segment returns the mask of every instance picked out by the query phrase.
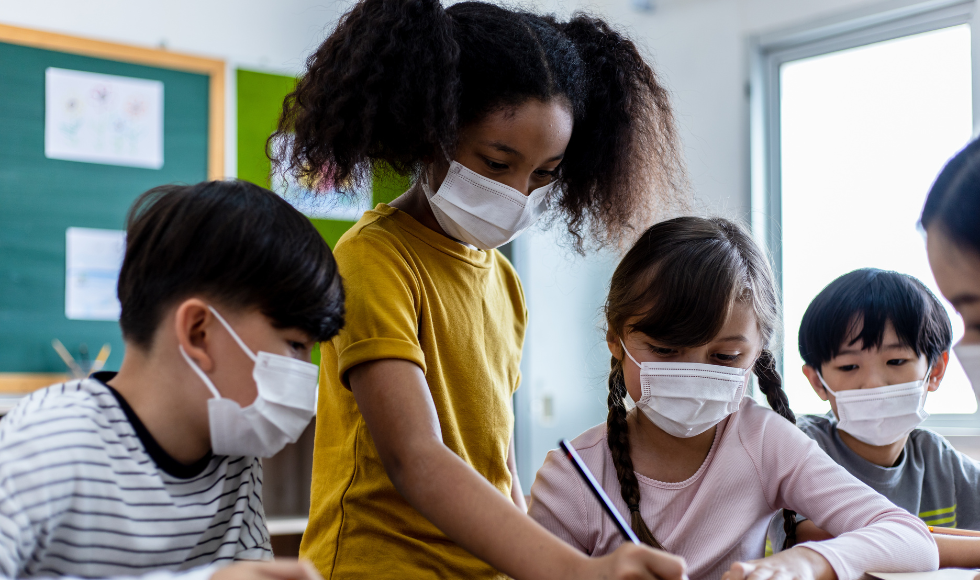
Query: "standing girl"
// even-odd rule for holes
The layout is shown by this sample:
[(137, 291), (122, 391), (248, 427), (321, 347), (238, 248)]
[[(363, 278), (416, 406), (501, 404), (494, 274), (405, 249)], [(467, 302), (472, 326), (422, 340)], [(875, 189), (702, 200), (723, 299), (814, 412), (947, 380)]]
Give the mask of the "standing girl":
[(292, 153), (280, 161), (307, 182), (341, 184), (366, 180), (369, 169), (384, 165), (415, 177), (413, 186), (393, 203), (370, 210), (339, 242), (334, 251), (346, 288), (347, 325), (335, 340), (323, 345), (310, 520), (300, 551), (328, 578), (614, 578), (681, 578), (684, 562), (658, 551), (630, 546), (605, 559), (587, 559), (528, 518), (514, 463), (512, 395), (520, 381), (519, 366), (527, 316), (521, 286), (512, 266), (495, 248), (515, 238), (551, 207), (564, 219), (575, 246), (615, 244), (648, 223), (651, 212), (678, 201), (676, 184), (682, 177), (667, 94), (632, 43), (595, 18), (579, 16), (567, 22), (478, 2), (462, 2), (444, 10), (437, 0), (361, 0), (309, 59), (306, 73), (286, 102), (276, 139), (292, 134)]
[[(626, 255), (613, 274), (606, 307), (608, 345), (613, 355), (609, 386), (607, 422), (582, 433), (573, 444), (643, 542), (685, 557), (692, 579), (857, 579), (866, 571), (922, 571), (938, 567), (936, 546), (922, 522), (860, 483), (797, 429), (770, 352), (766, 348), (779, 320), (775, 287), (767, 261), (744, 230), (723, 219), (679, 218), (650, 227)], [(581, 551), (596, 557), (614, 551), (623, 541), (563, 454), (551, 451), (531, 490), (530, 516)], [(789, 545), (794, 541), (795, 509), (838, 538), (818, 543), (805, 543), (762, 561), (769, 520), (783, 508)], [(743, 397), (751, 369), (774, 412)], [(631, 411), (624, 405), (627, 394), (637, 404)]]

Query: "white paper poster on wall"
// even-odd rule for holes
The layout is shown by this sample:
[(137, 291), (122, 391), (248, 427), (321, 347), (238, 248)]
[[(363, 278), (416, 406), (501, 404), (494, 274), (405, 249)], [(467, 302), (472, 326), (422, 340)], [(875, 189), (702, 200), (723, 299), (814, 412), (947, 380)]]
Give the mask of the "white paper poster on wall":
[(160, 169), (163, 165), (163, 83), (158, 81), (47, 67), (45, 75), (45, 157), (84, 162)]
[(117, 296), (116, 287), (125, 251), (125, 231), (71, 227), (66, 229), (66, 278), (65, 311), (67, 319), (80, 320), (118, 320), (121, 309)]

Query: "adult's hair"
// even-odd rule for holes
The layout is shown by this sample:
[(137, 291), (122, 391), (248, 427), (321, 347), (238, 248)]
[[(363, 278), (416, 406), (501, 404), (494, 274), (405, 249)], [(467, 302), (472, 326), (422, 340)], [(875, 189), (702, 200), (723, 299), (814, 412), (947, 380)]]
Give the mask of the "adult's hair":
[[(567, 105), (573, 115), (573, 131), (556, 179), (558, 190), (552, 200), (579, 250), (589, 241), (596, 245), (617, 244), (646, 228), (655, 212), (674, 210), (687, 204), (685, 180), (668, 94), (632, 42), (598, 18), (578, 13), (565, 23), (548, 16), (510, 10), (486, 2), (462, 2), (444, 9), (438, 0), (361, 0), (340, 21), (337, 28), (308, 59), (306, 73), (285, 101), (277, 132), (270, 138), (271, 154), (279, 172), (291, 172), (309, 183), (352, 184), (366, 178), (371, 167), (387, 165), (399, 173), (419, 175), (424, 166), (437, 160), (452, 160), (461, 129), (491, 113), (522, 104), (531, 99), (547, 102), (557, 99)], [(276, 144), (292, 142), (291, 149)]]
[(980, 138), (970, 143), (948, 162), (934, 183), (929, 193), (920, 218), (921, 225), (927, 229), (935, 225), (940, 228), (960, 247), (980, 254)]
[(845, 340), (850, 339), (848, 346), (860, 343), (862, 349), (881, 348), (887, 324), (891, 323), (901, 344), (909, 347), (919, 356), (925, 355), (930, 366), (952, 346), (952, 328), (948, 315), (937, 298), (917, 279), (909, 275), (872, 268), (863, 268), (843, 275), (832, 282), (815, 297), (804, 313), (799, 332), (799, 351), (805, 363), (818, 370), (826, 363), (838, 355)]
[[(730, 221), (719, 218), (682, 217), (659, 223), (646, 230), (617, 266), (612, 278), (605, 308), (608, 329), (621, 338), (631, 332), (640, 332), (662, 343), (679, 348), (700, 346), (708, 343), (719, 333), (738, 301), (751, 305), (763, 338), (763, 350), (752, 368), (772, 410), (794, 424), (797, 420), (791, 410), (771, 353), (767, 348), (779, 321), (777, 292), (768, 260), (744, 229)], [(625, 399), (627, 392), (621, 360), (612, 356), (608, 399), (607, 440), (621, 488), (621, 494), (631, 513), (631, 526), (643, 543), (661, 547), (640, 515), (640, 488), (632, 465)], [(796, 513), (784, 509), (785, 548), (795, 544)]]
[(117, 287), (121, 308), (120, 324), (125, 341), (148, 350), (165, 311), (188, 297), (201, 296), (225, 306), (244, 309), (256, 308), (280, 328), (298, 328), (317, 341), (328, 340), (343, 327), (344, 295), (341, 279), (330, 249), (308, 219), (274, 193), (245, 181), (211, 181), (188, 186), (167, 185), (154, 188), (141, 195), (130, 208), (127, 220), (126, 249)]

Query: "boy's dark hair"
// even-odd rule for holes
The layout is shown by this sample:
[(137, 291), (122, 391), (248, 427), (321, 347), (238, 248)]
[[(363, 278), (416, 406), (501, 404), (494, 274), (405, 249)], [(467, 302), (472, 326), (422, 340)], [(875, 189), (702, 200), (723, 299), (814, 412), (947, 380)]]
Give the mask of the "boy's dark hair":
[(929, 193), (919, 221), (924, 229), (936, 224), (959, 246), (980, 254), (980, 228), (977, 221), (980, 214), (980, 139), (973, 141), (949, 161), (935, 181)]
[(301, 174), (307, 181), (340, 184), (364, 178), (373, 162), (383, 162), (401, 174), (418, 173), (424, 164), (452, 159), (461, 128), (490, 114), (535, 99), (546, 103), (558, 98), (568, 104), (574, 119), (573, 132), (558, 173), (555, 204), (580, 248), (586, 236), (601, 245), (637, 235), (653, 205), (681, 205), (684, 174), (668, 93), (633, 43), (600, 19), (579, 13), (564, 23), (552, 17), (507, 9), (487, 2), (467, 1), (444, 8), (439, 0), (360, 0), (340, 21), (336, 28), (307, 61), (307, 71), (284, 103), (279, 125), (269, 144), (296, 135), (291, 154), (284, 149), (272, 153), (279, 168)]
[(909, 275), (872, 268), (865, 268), (850, 272), (834, 280), (815, 297), (804, 314), (799, 331), (799, 351), (805, 363), (817, 370), (839, 354), (843, 341), (854, 335), (851, 345), (861, 343), (861, 349), (881, 348), (887, 321), (891, 322), (901, 343), (911, 348), (919, 356), (925, 355), (931, 366), (952, 345), (952, 328), (948, 315), (936, 297), (917, 279)]
[(234, 308), (257, 308), (280, 328), (298, 328), (318, 342), (333, 337), (344, 324), (344, 291), (331, 251), (309, 220), (273, 192), (244, 181), (211, 181), (188, 186), (167, 185), (154, 188), (141, 195), (132, 206), (127, 217), (126, 251), (117, 286), (121, 309), (120, 325), (126, 341), (148, 350), (166, 308), (196, 294)]

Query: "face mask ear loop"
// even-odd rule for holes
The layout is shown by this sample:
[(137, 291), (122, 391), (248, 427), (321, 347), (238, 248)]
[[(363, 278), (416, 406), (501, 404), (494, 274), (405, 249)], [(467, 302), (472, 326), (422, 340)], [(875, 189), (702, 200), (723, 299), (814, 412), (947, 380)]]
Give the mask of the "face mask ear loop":
[(925, 377), (921, 380), (923, 380), (923, 385), (925, 388), (923, 389), (922, 398), (923, 402), (925, 400), (928, 393), (931, 380), (931, 376), (933, 368), (931, 365), (927, 370)]
[(178, 347), (181, 354), (185, 360), (192, 369), (206, 385), (216, 399), (221, 399), (222, 397), (210, 379), (189, 356), (183, 348), (181, 344)]
[(208, 306), (209, 310), (214, 314), (217, 319), (228, 331), (240, 347), (253, 361), (257, 361), (257, 357), (242, 340), (232, 328), (218, 312), (212, 307)]
[(829, 393), (833, 394), (836, 399), (837, 393), (830, 388), (827, 384), (822, 376), (822, 372), (821, 374), (820, 371), (817, 371), (817, 374), (820, 381), (822, 385)]
[(624, 352), (634, 364), (638, 367), (642, 368), (642, 365), (638, 362), (636, 360), (629, 352), (625, 346), (625, 345), (622, 339), (620, 339), (620, 342)]

